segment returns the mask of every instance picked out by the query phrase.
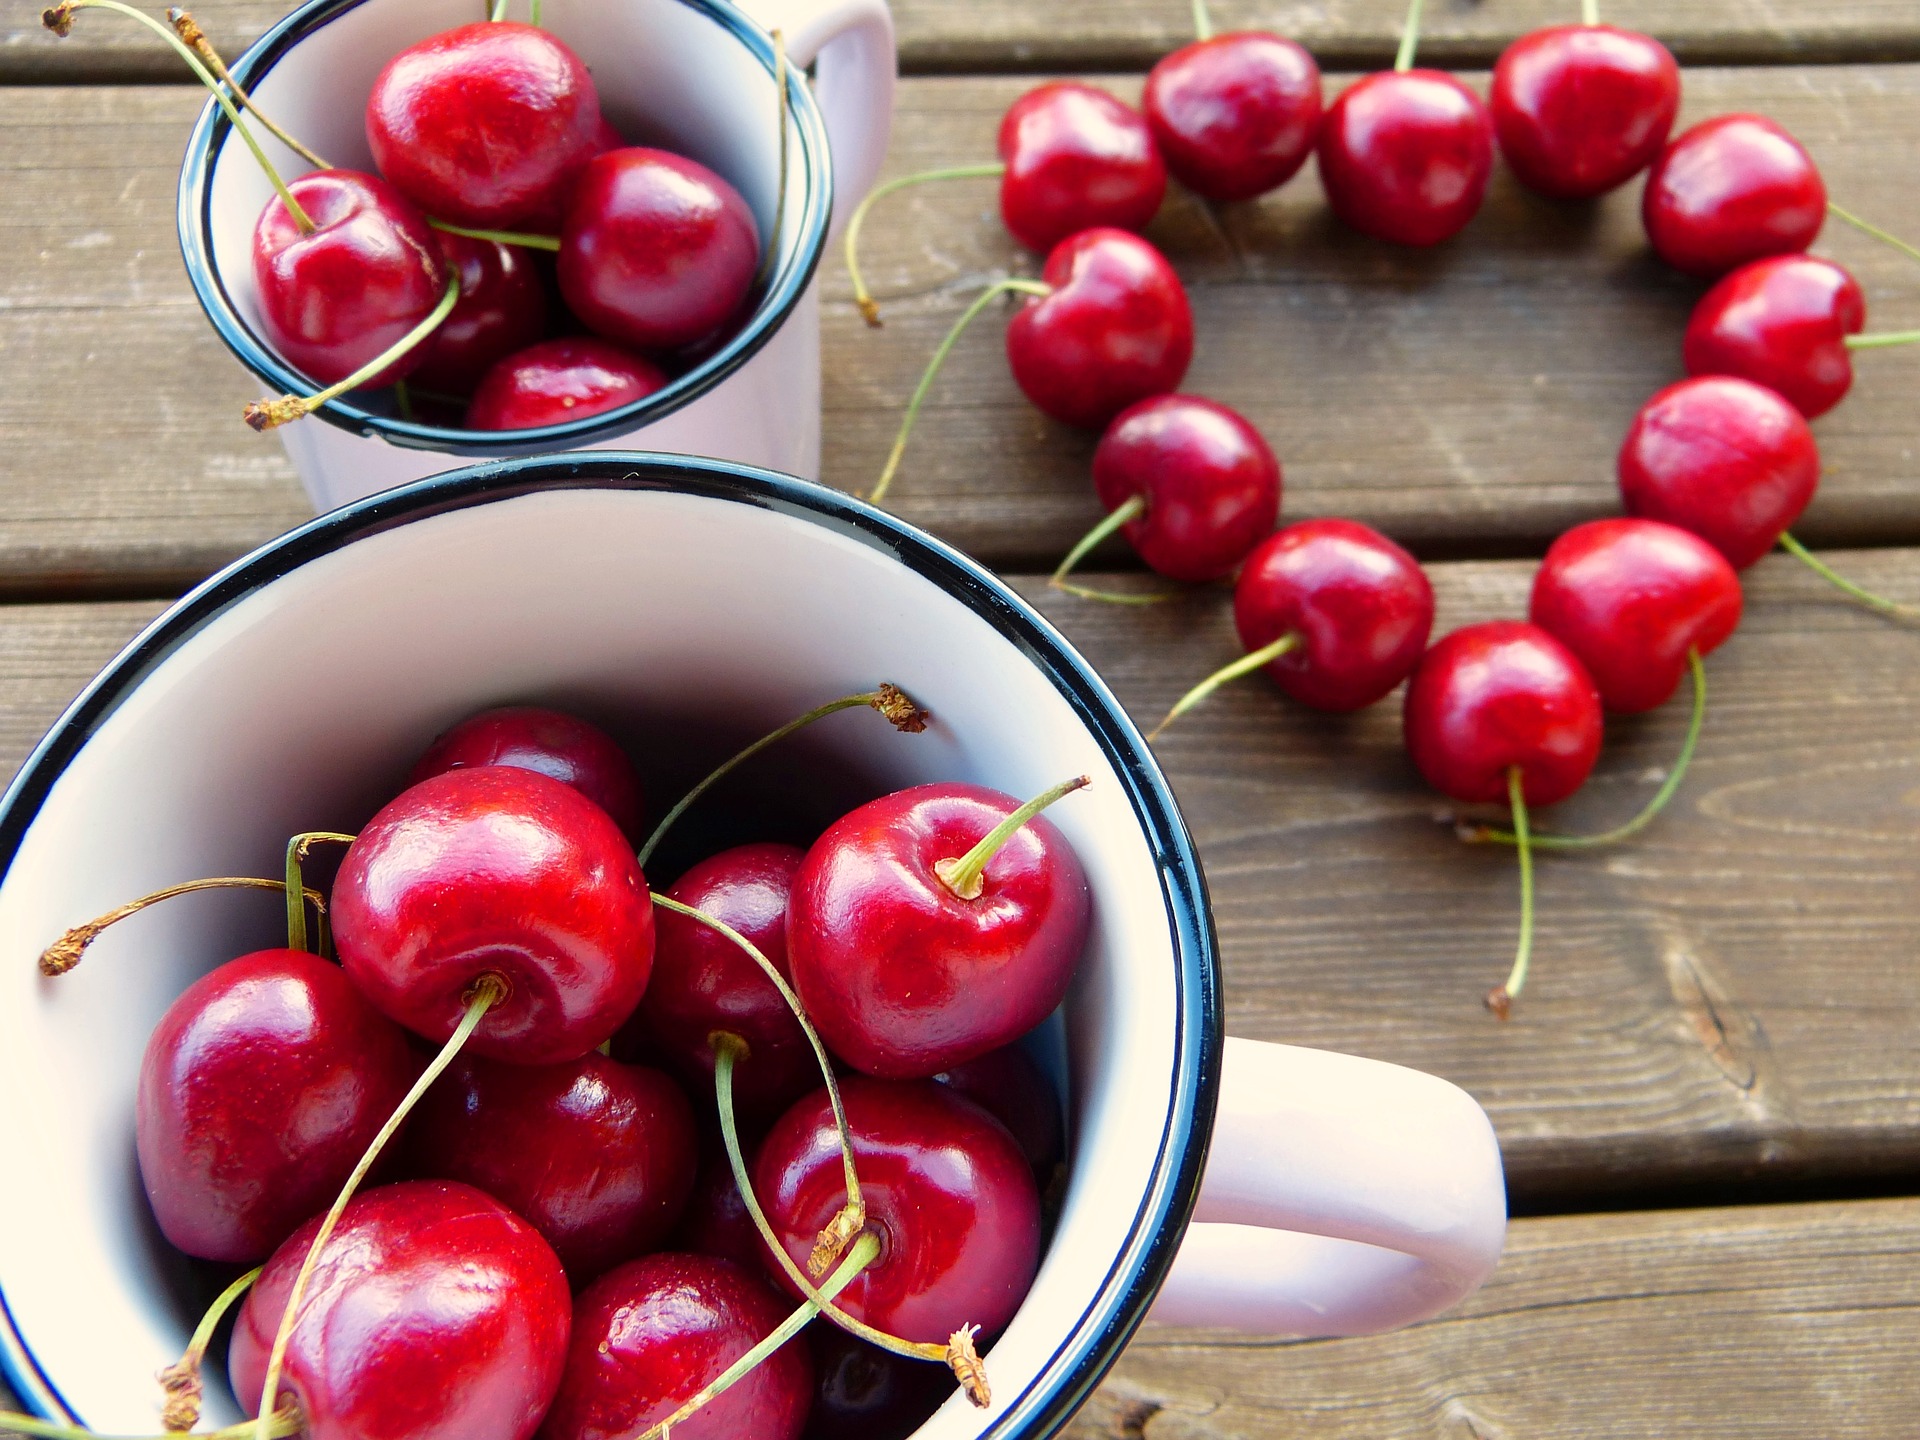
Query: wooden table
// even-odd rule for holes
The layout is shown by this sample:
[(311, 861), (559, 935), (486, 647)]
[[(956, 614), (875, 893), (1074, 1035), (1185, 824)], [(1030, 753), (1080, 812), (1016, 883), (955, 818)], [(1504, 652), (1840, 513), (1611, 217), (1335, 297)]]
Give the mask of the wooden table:
[[(1233, 1032), (1355, 1051), (1435, 1070), (1474, 1092), (1496, 1119), (1518, 1215), (1499, 1276), (1457, 1313), (1392, 1337), (1304, 1344), (1148, 1331), (1076, 1423), (1086, 1437), (1205, 1437), (1910, 1436), (1920, 1429), (1920, 1198), (1920, 973), (1920, 634), (1854, 609), (1791, 561), (1774, 557), (1750, 572), (1746, 625), (1710, 663), (1714, 695), (1696, 768), (1669, 814), (1630, 848), (1543, 861), (1536, 977), (1512, 1024), (1495, 1024), (1478, 1004), (1509, 958), (1516, 894), (1510, 855), (1461, 847), (1399, 748), (1397, 705), (1340, 720), (1304, 712), (1258, 682), (1232, 688), (1171, 732), (1159, 748), (1202, 848), (1223, 934)], [(1487, 207), (1459, 241), (1419, 255), (1364, 242), (1328, 219), (1311, 168), (1274, 197), (1211, 215), (1176, 193), (1151, 231), (1190, 283), (1200, 342), (1188, 388), (1237, 406), (1265, 430), (1287, 467), (1287, 515), (1348, 514), (1380, 525), (1432, 560), (1442, 626), (1523, 611), (1533, 560), (1560, 529), (1616, 508), (1611, 455), (1636, 404), (1679, 372), (1678, 336), (1696, 289), (1649, 259), (1637, 221), (1637, 187), (1590, 208), (1548, 205), (1497, 175)], [(1, 502), (0, 753), (10, 768), (84, 681), (174, 593), (307, 513), (280, 447), (238, 423), (255, 386), (213, 339), (183, 279), (170, 227), (179, 151), (201, 98), (141, 36), (102, 19), (57, 45), (14, 7), (0, 63), (0, 423), (8, 471)], [(1098, 514), (1085, 477), (1091, 440), (1043, 420), (1020, 399), (990, 333), (964, 343), (929, 405), (894, 497), (899, 511), (1002, 569), (1080, 644), (1139, 716), (1156, 716), (1202, 667), (1237, 654), (1221, 590), (1141, 613), (1063, 598), (1037, 579)], [(1749, 108), (1780, 119), (1813, 150), (1837, 199), (1900, 233), (1920, 237), (1920, 11), (1908, 0), (1608, 0), (1609, 18), (1663, 35), (1688, 63), (1684, 120)], [(996, 116), (1036, 71), (1089, 71), (1130, 97), (1152, 58), (1185, 39), (1179, 0), (896, 0), (905, 72), (891, 170), (989, 157)], [(984, 279), (1035, 266), (998, 228), (990, 183), (902, 195), (871, 227), (870, 269), (889, 324), (863, 329), (836, 264), (826, 268), (826, 479), (854, 490), (871, 483), (922, 358)], [(1852, 576), (1920, 602), (1920, 354), (1867, 355), (1849, 401), (1818, 424), (1826, 479), (1799, 532)], [(1382, 64), (1399, 25), (1400, 0), (1218, 0), (1220, 24), (1269, 23), (1306, 39), (1331, 67)], [(1593, 829), (1637, 809), (1676, 750), (1684, 716), (1675, 707), (1613, 724), (1596, 780), (1551, 821)], [(1573, 10), (1544, 0), (1434, 0), (1423, 57), (1472, 69), (1518, 32)], [(1856, 269), (1881, 329), (1920, 326), (1920, 266), (1853, 233), (1832, 228), (1817, 248)], [(260, 31), (277, 4), (217, 0), (199, 16), (228, 53)]]

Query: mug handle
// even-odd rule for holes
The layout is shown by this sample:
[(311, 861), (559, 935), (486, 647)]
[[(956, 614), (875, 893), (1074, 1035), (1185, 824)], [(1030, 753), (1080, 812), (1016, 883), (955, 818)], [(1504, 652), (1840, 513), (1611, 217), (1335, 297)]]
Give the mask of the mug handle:
[(894, 29), (886, 0), (742, 0), (743, 8), (768, 30), (781, 29), (790, 63), (799, 68), (817, 64), (815, 91), (825, 122), (832, 154), (834, 197), (828, 235), (837, 236), (878, 175), (890, 138), (897, 64)]
[(1154, 1322), (1306, 1337), (1373, 1334), (1430, 1317), (1456, 1304), (1490, 1277), (1502, 1250), (1507, 1219), (1503, 1172), (1491, 1122), (1471, 1096), (1445, 1080), (1396, 1065), (1323, 1051), (1229, 1038), (1226, 1042), (1220, 1106), (1194, 1218), (1148, 1319)]

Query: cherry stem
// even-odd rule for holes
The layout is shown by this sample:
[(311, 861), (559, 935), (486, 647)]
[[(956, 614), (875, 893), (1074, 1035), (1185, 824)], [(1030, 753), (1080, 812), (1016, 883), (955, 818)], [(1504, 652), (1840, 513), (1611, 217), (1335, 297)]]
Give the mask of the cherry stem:
[(248, 425), (261, 433), (304, 417), (340, 395), (357, 388), (397, 362), (433, 334), (451, 312), (461, 296), (458, 267), (449, 267), (448, 285), (438, 304), (422, 321), (393, 345), (344, 379), (306, 397), (289, 395), (250, 403), (243, 414)]
[[(195, 880), (165, 887), (119, 907), (93, 920), (69, 929), (43, 952), (39, 960), (40, 973), (50, 979), (66, 974), (79, 964), (89, 946), (106, 929), (153, 904), (181, 895), (209, 889), (237, 888), (283, 890), (283, 881), (249, 877), (214, 877)], [(314, 890), (297, 892), (323, 916), (325, 900)], [(289, 905), (290, 915), (299, 908), (296, 901)]]
[(431, 227), (443, 232), (481, 241), (491, 241), (506, 245), (558, 253), (562, 245), (560, 238), (553, 236), (466, 227), (432, 217), (427, 221)]
[(742, 749), (707, 775), (664, 815), (637, 853), (638, 863), (644, 868), (670, 828), (693, 803), (727, 774), (757, 754), (820, 719), (837, 712), (863, 706), (877, 711), (902, 733), (916, 734), (924, 731), (930, 717), (901, 690), (888, 682), (873, 691), (849, 694), (815, 708), (786, 723)]
[(1847, 224), (1905, 254), (1916, 261), (1920, 261), (1920, 249), (1885, 230), (1863, 219), (1835, 202), (1829, 201), (1827, 208), (1830, 213)]
[(167, 19), (183, 42), (192, 47), (217, 78), (228, 87), (235, 100), (266, 129), (290, 149), (321, 171), (333, 168), (328, 162), (273, 121), (244, 87), (232, 76), (218, 52), (187, 10), (174, 6), (167, 11)]
[(1920, 341), (1920, 330), (1845, 335), (1843, 339), (1844, 346), (1850, 350), (1860, 350), (1893, 347)]
[(1485, 997), (1485, 1005), (1499, 1020), (1506, 1021), (1510, 1016), (1512, 1003), (1524, 986), (1530, 962), (1534, 927), (1534, 881), (1531, 837), (1521, 768), (1515, 764), (1508, 771), (1508, 791), (1520, 868), (1521, 888), (1520, 930), (1514, 963), (1506, 981)]
[(1001, 847), (1020, 829), (1059, 799), (1090, 784), (1092, 777), (1083, 774), (1063, 782), (1031, 799), (1008, 815), (959, 859), (943, 859), (934, 864), (935, 875), (958, 897), (969, 901), (979, 898), (984, 888), (984, 870)]
[(774, 79), (777, 92), (778, 176), (773, 222), (767, 246), (755, 275), (752, 288), (757, 288), (768, 280), (777, 260), (784, 219), (789, 180), (788, 108), (789, 64), (782, 29), (774, 28), (769, 33), (775, 55)]
[(1083, 598), (1110, 603), (1134, 605), (1149, 605), (1176, 598), (1176, 592), (1153, 592), (1133, 593), (1106, 591), (1069, 582), (1066, 577), (1093, 549), (1127, 524), (1147, 513), (1146, 496), (1137, 492), (1106, 516), (1073, 547), (1050, 578), (1051, 587)]
[(1304, 639), (1298, 631), (1288, 631), (1270, 644), (1251, 652), (1208, 676), (1179, 699), (1166, 716), (1145, 738), (1150, 742), (1156, 739), (1179, 717), (1194, 708), (1225, 684), (1262, 668), (1300, 646)]
[(506, 19), (509, 4), (509, 0), (495, 0), (489, 15), (490, 22), (499, 22)]
[(1197, 41), (1204, 42), (1211, 40), (1215, 34), (1206, 0), (1192, 0), (1192, 8), (1193, 26)]
[[(303, 866), (315, 843), (352, 844), (357, 836), (336, 832), (307, 832), (292, 836), (288, 842), (285, 858), (285, 888), (287, 897), (289, 948), (301, 950), (309, 949), (304, 913), (294, 897), (304, 892)], [(325, 954), (324, 926), (319, 944), (314, 953)]]
[(1778, 541), (1780, 547), (1844, 593), (1863, 605), (1885, 615), (1907, 621), (1920, 621), (1920, 609), (1885, 598), (1843, 577), (1822, 561), (1789, 533), (1783, 532)]
[[(178, 1440), (178, 1431), (156, 1436), (109, 1436), (83, 1428), (46, 1421), (37, 1417), (0, 1410), (0, 1432), (56, 1440)], [(268, 1434), (276, 1440), (301, 1434), (306, 1428), (306, 1423), (296, 1407), (290, 1405), (273, 1417)], [(212, 1431), (201, 1432), (196, 1440), (244, 1440), (258, 1433), (256, 1421), (250, 1420)]]
[(1005, 174), (1005, 164), (992, 163), (939, 168), (898, 177), (875, 187), (862, 200), (849, 220), (843, 243), (845, 263), (854, 291), (854, 302), (869, 328), (880, 328), (882, 323), (878, 306), (869, 293), (858, 264), (857, 253), (859, 237), (868, 211), (878, 201), (900, 190), (931, 181), (965, 178), (980, 178)]
[(400, 1126), (440, 1074), (452, 1063), (491, 1008), (506, 997), (510, 989), (503, 978), (489, 972), (479, 977), (467, 991), (465, 1012), (455, 1030), (379, 1130), (356, 1165), (321, 1224), (294, 1279), (270, 1352), (253, 1440), (272, 1440), (270, 1421), (291, 1336), (313, 1272), (345, 1209)]
[(538, 28), (542, 27), (542, 17), (543, 11), (542, 0), (531, 0), (529, 11), (530, 23), (533, 27)]
[(1598, 0), (1582, 0), (1582, 23), (1590, 27), (1599, 25), (1599, 17)]
[(1419, 37), (1423, 0), (1410, 0), (1393, 68), (1397, 72), (1404, 72), (1412, 68)]
[(170, 1432), (189, 1432), (198, 1423), (203, 1392), (200, 1370), (207, 1349), (220, 1322), (227, 1312), (255, 1284), (262, 1272), (261, 1267), (255, 1267), (229, 1285), (215, 1300), (200, 1320), (181, 1359), (158, 1374), (165, 1396), (162, 1415), (163, 1426)]
[(407, 423), (413, 423), (416, 418), (411, 391), (405, 379), (396, 380), (392, 387), (397, 411), (401, 420)]

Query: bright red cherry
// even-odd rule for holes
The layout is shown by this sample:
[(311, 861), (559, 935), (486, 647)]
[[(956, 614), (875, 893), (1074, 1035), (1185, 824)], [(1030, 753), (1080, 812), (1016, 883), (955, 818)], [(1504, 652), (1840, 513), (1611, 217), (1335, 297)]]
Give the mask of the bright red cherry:
[(459, 273), (461, 289), (457, 304), (421, 348), (422, 356), (411, 377), (421, 387), (457, 394), (467, 394), (494, 362), (539, 340), (545, 332), (547, 311), (545, 287), (525, 249), (436, 231), (436, 239), (448, 264)]
[(1076, 81), (1045, 83), (1016, 100), (1004, 116), (998, 134), (998, 152), (1005, 165), (999, 198), (1006, 228), (1023, 245), (1044, 253), (1075, 232), (1102, 225), (1140, 231), (1154, 217), (1164, 193), (1167, 171), (1141, 114), (1103, 90)]
[(1042, 275), (1052, 294), (1029, 298), (1009, 323), (1005, 343), (1015, 382), (1040, 410), (1065, 423), (1091, 429), (1102, 427), (1127, 406), (1139, 400), (1173, 391), (1185, 374), (1193, 349), (1192, 315), (1184, 288), (1163, 255), (1147, 242), (1120, 229), (1085, 230), (1062, 241), (1048, 256)]
[(1323, 110), (1319, 67), (1304, 47), (1269, 31), (1227, 33), (1184, 46), (1158, 61), (1148, 75), (1143, 98), (1146, 120), (1170, 171), (1196, 194), (1222, 203), (1248, 199), (1277, 187), (1297, 172), (1315, 145)]
[(806, 1432), (808, 1440), (907, 1440), (955, 1390), (952, 1377), (945, 1367), (891, 1353), (824, 1321), (810, 1326), (806, 1334), (817, 1379)]
[(1650, 243), (1663, 260), (1688, 274), (1714, 278), (1751, 260), (1806, 250), (1818, 234), (1826, 217), (1827, 193), (1810, 154), (1780, 126), (1760, 115), (1734, 114), (1706, 120), (1675, 137), (1655, 163), (1643, 193), (1642, 215)]
[(1490, 621), (1457, 629), (1435, 643), (1414, 672), (1406, 694), (1403, 729), (1408, 750), (1425, 779), (1444, 795), (1468, 804), (1507, 800), (1509, 770), (1518, 767), (1526, 805), (1548, 805), (1569, 796), (1583, 784), (1598, 757), (1603, 727), (1601, 701), (1594, 683), (1572, 651), (1540, 627), (1516, 621)]
[(1549, 549), (1534, 580), (1528, 618), (1566, 645), (1581, 660), (1608, 709), (1625, 714), (1653, 709), (1672, 696), (1688, 667), (1688, 652), (1710, 653), (1730, 636), (1741, 618), (1743, 598), (1737, 574), (1720, 553), (1695, 535), (1660, 521), (1611, 517), (1579, 525), (1561, 535)]
[(1590, 198), (1612, 190), (1651, 164), (1667, 141), (1680, 101), (1680, 69), (1665, 45), (1645, 34), (1604, 25), (1565, 25), (1537, 30), (1517, 39), (1501, 54), (1493, 73), (1489, 104), (1500, 151), (1522, 183), (1541, 194), (1564, 199)]
[(503, 764), (537, 772), (573, 787), (606, 812), (630, 838), (637, 834), (642, 814), (640, 781), (631, 761), (613, 738), (598, 727), (568, 713), (538, 706), (505, 706), (475, 714), (438, 736), (416, 763), (407, 781), (411, 785), (454, 769)]
[(1756, 260), (1722, 277), (1696, 305), (1685, 334), (1683, 353), (1689, 375), (1734, 375), (1781, 393), (1809, 420), (1833, 408), (1848, 391), (1854, 374), (1845, 336), (1861, 331), (1865, 323), (1865, 299), (1860, 285), (1848, 271), (1831, 261), (1796, 253)]
[(1618, 455), (1618, 474), (1623, 503), (1630, 514), (1666, 521), (1709, 541), (1737, 569), (1744, 569), (1769, 551), (1810, 502), (1820, 477), (1820, 460), (1814, 438), (1802, 415), (1779, 394), (1744, 379), (1705, 375), (1668, 386), (1651, 397), (1636, 415)]
[(1336, 98), (1322, 122), (1317, 146), (1321, 178), (1334, 214), (1351, 227), (1377, 239), (1405, 245), (1430, 246), (1452, 237), (1467, 225), (1482, 203), (1492, 168), (1493, 136), (1490, 115), (1480, 98), (1452, 75), (1432, 69), (1378, 72), (1351, 85)]
[(467, 1045), (472, 1053), (521, 1064), (551, 1064), (578, 1058), (607, 1040), (634, 1009), (647, 982), (654, 942), (651, 897), (629, 842), (606, 813), (566, 784), (518, 767), (495, 765), (452, 770), (412, 786), (377, 813), (346, 852), (333, 891), (334, 938), (346, 973), (381, 1012), (437, 1044), (453, 1035), (483, 976), (504, 981), (508, 992), (484, 1016)]
[(535, 428), (564, 423), (617, 409), (656, 392), (670, 381), (657, 365), (612, 343), (589, 336), (571, 336), (540, 342), (501, 359), (489, 369), (476, 387), (466, 415), (466, 428), (489, 431)]
[[(707, 1255), (664, 1253), (644, 1257), (607, 1274), (579, 1296), (564, 1380), (540, 1433), (542, 1440), (629, 1440), (671, 1415), (784, 1320), (787, 1306), (757, 1277), (728, 1261)], [(676, 1440), (799, 1440), (814, 1386), (807, 1347), (796, 1339), (778, 1349), (729, 1389), (671, 1429)]]
[[(841, 1088), (867, 1213), (867, 1230), (880, 1238), (881, 1256), (842, 1291), (835, 1303), (850, 1316), (908, 1341), (943, 1342), (962, 1325), (975, 1324), (991, 1336), (1012, 1319), (1031, 1284), (1039, 1261), (1040, 1205), (1031, 1170), (1012, 1136), (987, 1113), (944, 1087), (925, 1082), (895, 1082), (849, 1077)], [(824, 1089), (783, 1115), (764, 1140), (754, 1164), (754, 1189), (790, 1256), (803, 1267), (821, 1230), (833, 1220), (847, 1199), (840, 1144)], [(790, 1284), (768, 1256), (767, 1267)]]
[[(528, 1440), (562, 1380), (570, 1329), (570, 1295), (560, 1264), (538, 1232), (494, 1200), (466, 1185), (424, 1180), (371, 1189), (351, 1200), (312, 1274), (286, 1352), (278, 1403), (296, 1402), (310, 1440)], [(278, 1249), (238, 1313), (228, 1356), (234, 1393), (249, 1415), (259, 1410), (269, 1353), (299, 1269), (321, 1224), (316, 1216)]]
[(179, 1249), (202, 1260), (254, 1264), (271, 1254), (293, 1230), (329, 1204), (419, 1072), (403, 1032), (364, 1000), (338, 967), (301, 951), (276, 948), (233, 959), (194, 983), (171, 1005), (148, 1039), (136, 1095), (136, 1140), (142, 1180), (163, 1234)]
[(1051, 1180), (1055, 1167), (1064, 1160), (1064, 1133), (1059, 1097), (1038, 1064), (1018, 1044), (1000, 1048), (956, 1065), (930, 1077), (983, 1108), (1010, 1131), (1042, 1185)]

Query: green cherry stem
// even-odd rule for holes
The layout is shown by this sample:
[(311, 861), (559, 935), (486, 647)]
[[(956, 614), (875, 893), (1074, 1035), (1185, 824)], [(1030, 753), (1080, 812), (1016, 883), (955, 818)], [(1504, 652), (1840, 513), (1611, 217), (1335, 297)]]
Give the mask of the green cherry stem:
[(1520, 928), (1514, 963), (1506, 981), (1485, 997), (1485, 1005), (1499, 1019), (1505, 1022), (1510, 1016), (1512, 1003), (1518, 996), (1526, 980), (1530, 962), (1534, 927), (1534, 883), (1532, 850), (1522, 774), (1520, 766), (1509, 767), (1508, 788), (1521, 876), (1521, 907)]
[(1197, 42), (1205, 42), (1212, 39), (1215, 33), (1210, 14), (1207, 0), (1192, 0), (1192, 12), (1193, 26)]
[(1920, 249), (1885, 230), (1863, 219), (1835, 202), (1829, 201), (1827, 208), (1830, 213), (1845, 223), (1920, 262)]
[(482, 241), (491, 241), (506, 245), (558, 253), (562, 244), (559, 237), (535, 234), (466, 227), (432, 217), (427, 221), (431, 227), (442, 232)]
[[(309, 950), (304, 913), (295, 898), (304, 892), (303, 866), (315, 844), (324, 843), (352, 844), (357, 836), (336, 832), (305, 832), (291, 837), (286, 848), (284, 868), (287, 903), (289, 948), (297, 950)], [(324, 953), (324, 946), (315, 946), (314, 953)]]
[(1599, 22), (1598, 0), (1582, 0), (1582, 24), (1589, 27), (1597, 26)]
[(1145, 738), (1150, 742), (1158, 738), (1175, 720), (1195, 707), (1225, 684), (1257, 670), (1297, 648), (1304, 640), (1298, 631), (1289, 631), (1267, 645), (1249, 653), (1205, 678), (1181, 697), (1162, 720)]
[[(89, 946), (104, 930), (153, 904), (186, 894), (205, 890), (233, 888), (283, 890), (283, 881), (251, 877), (216, 877), (195, 880), (165, 887), (119, 907), (93, 920), (69, 929), (43, 952), (38, 961), (41, 975), (52, 978), (65, 974), (79, 964)], [(324, 914), (325, 900), (314, 890), (297, 891), (320, 914)], [(290, 915), (297, 908), (297, 904), (289, 907)]]
[(190, 1432), (200, 1419), (203, 1390), (200, 1369), (205, 1353), (222, 1318), (252, 1287), (262, 1273), (261, 1267), (256, 1267), (235, 1280), (215, 1299), (198, 1324), (181, 1359), (158, 1374), (165, 1397), (162, 1416), (163, 1426), (170, 1432)]
[(1001, 847), (1019, 830), (1043, 811), (1068, 794), (1086, 787), (1091, 783), (1091, 776), (1083, 774), (1060, 783), (1028, 801), (1009, 814), (961, 857), (938, 860), (933, 867), (937, 877), (959, 898), (970, 901), (980, 897), (984, 885), (984, 870)]
[(509, 6), (509, 0), (495, 0), (489, 14), (489, 22), (500, 22), (506, 19)]
[(843, 242), (845, 263), (854, 291), (854, 302), (869, 328), (881, 328), (880, 309), (867, 289), (857, 258), (859, 239), (867, 213), (878, 201), (903, 189), (934, 181), (1004, 175), (1005, 164), (992, 163), (939, 168), (895, 178), (877, 186), (864, 197), (850, 218)]
[(784, 219), (789, 180), (789, 150), (788, 135), (789, 113), (789, 65), (782, 29), (774, 28), (769, 33), (775, 56), (774, 81), (776, 89), (776, 119), (778, 139), (778, 175), (772, 227), (765, 251), (752, 282), (752, 289), (765, 284), (777, 261)]
[(1920, 609), (1894, 601), (1870, 591), (1840, 575), (1787, 532), (1782, 532), (1778, 542), (1780, 547), (1844, 593), (1859, 603), (1884, 615), (1907, 621), (1920, 621)]
[(1920, 342), (1920, 330), (1858, 334), (1851, 334), (1843, 337), (1843, 345), (1850, 350), (1863, 350), (1893, 347)]
[(1423, 5), (1423, 0), (1410, 0), (1394, 65), (1395, 72), (1404, 72), (1412, 68), (1418, 43)]
[(259, 106), (250, 94), (231, 74), (217, 51), (189, 12), (178, 7), (167, 10), (167, 19), (183, 42), (193, 48), (214, 75), (228, 88), (235, 100), (267, 130), (291, 150), (318, 169), (325, 170), (333, 168), (327, 161), (272, 120)]
[(1146, 497), (1136, 492), (1099, 522), (1071, 549), (1050, 578), (1049, 583), (1052, 587), (1083, 598), (1110, 603), (1133, 605), (1149, 605), (1176, 598), (1175, 592), (1153, 592), (1131, 593), (1106, 591), (1069, 582), (1066, 577), (1096, 547), (1127, 524), (1147, 513)]

